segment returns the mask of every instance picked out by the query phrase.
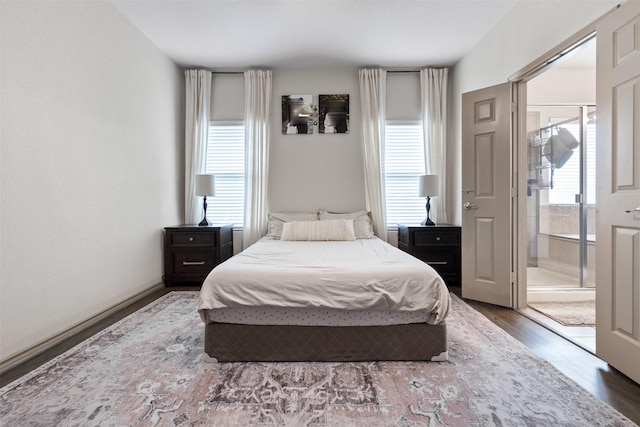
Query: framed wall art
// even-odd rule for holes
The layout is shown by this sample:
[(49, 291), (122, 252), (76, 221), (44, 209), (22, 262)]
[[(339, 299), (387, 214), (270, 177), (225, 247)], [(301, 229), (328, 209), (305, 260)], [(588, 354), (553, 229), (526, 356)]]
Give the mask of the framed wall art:
[(349, 94), (332, 94), (330, 95), (319, 95), (319, 133), (349, 133)]
[(313, 134), (314, 122), (317, 116), (317, 108), (312, 105), (312, 95), (282, 95), (282, 134)]

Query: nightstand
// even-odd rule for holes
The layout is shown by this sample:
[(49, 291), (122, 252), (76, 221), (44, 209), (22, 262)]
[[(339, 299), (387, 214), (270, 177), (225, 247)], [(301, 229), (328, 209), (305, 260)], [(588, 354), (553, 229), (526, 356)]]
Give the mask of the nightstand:
[(169, 227), (165, 227), (164, 244), (164, 265), (165, 273), (163, 278), (166, 285), (171, 286), (177, 282), (189, 282), (201, 285), (208, 274), (213, 268), (233, 255), (233, 224), (227, 225), (202, 226), (192, 225), (184, 225)]
[(429, 264), (439, 273), (448, 285), (461, 285), (461, 227), (447, 224), (437, 224), (433, 226), (409, 225), (398, 224), (398, 248)]

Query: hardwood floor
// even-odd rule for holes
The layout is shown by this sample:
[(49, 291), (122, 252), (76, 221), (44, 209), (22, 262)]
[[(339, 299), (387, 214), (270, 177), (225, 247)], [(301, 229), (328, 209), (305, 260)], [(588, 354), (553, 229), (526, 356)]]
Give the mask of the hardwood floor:
[[(473, 301), (465, 301), (505, 331), (528, 347), (537, 355), (549, 361), (560, 371), (590, 392), (622, 413), (640, 426), (640, 386), (592, 354), (517, 312), (513, 310)], [(195, 290), (199, 288), (187, 287), (175, 287), (161, 290), (125, 308), (95, 325), (26, 362), (0, 375), (0, 387), (26, 374), (51, 359), (71, 348), (96, 333), (148, 304), (168, 292), (184, 290)], [(461, 292), (459, 287), (451, 287), (451, 291), (459, 297)]]

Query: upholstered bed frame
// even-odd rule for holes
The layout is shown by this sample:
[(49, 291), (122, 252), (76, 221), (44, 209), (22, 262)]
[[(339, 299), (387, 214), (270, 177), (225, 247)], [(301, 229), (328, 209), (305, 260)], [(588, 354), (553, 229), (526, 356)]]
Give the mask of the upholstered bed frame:
[(431, 325), (426, 323), (383, 326), (303, 326), (281, 325), (246, 325), (219, 323), (209, 323), (205, 325), (205, 351), (210, 357), (222, 362), (268, 361), (276, 362), (293, 361), (444, 361), (448, 360), (446, 323)]
[(448, 360), (446, 318), (450, 305), (449, 291), (441, 277), (428, 265), (379, 239), (373, 233), (368, 213), (364, 211), (340, 214), (321, 211), (314, 213), (269, 213), (268, 236), (213, 269), (203, 284), (199, 309), (205, 328), (205, 353), (220, 362), (283, 361), (443, 361)]

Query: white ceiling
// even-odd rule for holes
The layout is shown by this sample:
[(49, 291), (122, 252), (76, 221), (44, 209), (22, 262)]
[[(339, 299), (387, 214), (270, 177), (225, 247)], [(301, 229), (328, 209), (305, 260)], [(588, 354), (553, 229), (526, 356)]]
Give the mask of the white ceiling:
[(504, 15), (519, 0), (199, 0), (112, 0), (113, 4), (145, 35), (178, 65), (186, 67), (204, 67), (218, 70), (254, 67), (279, 68), (324, 68), (378, 66), (388, 68), (406, 68), (453, 65), (469, 51)]

